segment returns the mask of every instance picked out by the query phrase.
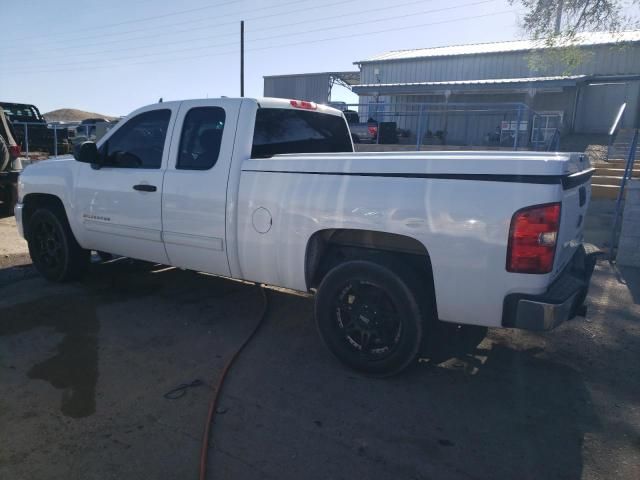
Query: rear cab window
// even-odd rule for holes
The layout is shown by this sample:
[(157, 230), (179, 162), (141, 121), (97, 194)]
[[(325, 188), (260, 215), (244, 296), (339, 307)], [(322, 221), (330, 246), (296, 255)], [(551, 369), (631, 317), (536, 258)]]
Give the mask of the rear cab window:
[(314, 111), (274, 108), (261, 108), (257, 110), (251, 158), (267, 158), (277, 154), (300, 153), (348, 152), (353, 151), (350, 133), (343, 117)]
[(176, 169), (193, 170), (208, 170), (216, 164), (220, 151), (226, 116), (223, 107), (196, 107), (189, 110), (185, 118), (181, 135), (178, 160), (176, 165)]

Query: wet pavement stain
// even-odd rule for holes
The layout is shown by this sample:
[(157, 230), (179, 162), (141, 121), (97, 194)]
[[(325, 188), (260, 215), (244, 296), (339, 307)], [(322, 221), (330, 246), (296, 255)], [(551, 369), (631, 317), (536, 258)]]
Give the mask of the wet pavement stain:
[(52, 357), (32, 366), (27, 374), (29, 378), (45, 380), (58, 389), (62, 389), (61, 412), (67, 416), (77, 418), (89, 416), (96, 412), (95, 394), (98, 375), (98, 345), (97, 334), (99, 330), (99, 322), (94, 301), (81, 295), (64, 295), (52, 297), (46, 297), (39, 300), (0, 309), (0, 336), (16, 335), (36, 328), (49, 327), (64, 335), (63, 339), (57, 346), (57, 353)]

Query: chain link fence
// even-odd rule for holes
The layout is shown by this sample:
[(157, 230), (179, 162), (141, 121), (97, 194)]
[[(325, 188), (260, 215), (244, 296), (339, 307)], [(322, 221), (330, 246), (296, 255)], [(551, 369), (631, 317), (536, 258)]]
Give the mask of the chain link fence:
[(399, 145), (406, 149), (411, 146), (418, 150), (431, 146), (452, 148), (456, 147), (469, 148), (475, 147), (503, 149), (555, 150), (559, 148), (562, 118), (536, 112), (523, 103), (379, 103), (375, 102), (369, 103), (350, 104), (337, 102), (331, 105), (344, 111), (350, 127), (355, 144), (380, 144)]
[[(387, 149), (469, 149), (474, 148), (520, 150), (558, 150), (560, 146), (562, 119), (551, 116), (547, 113), (538, 113), (521, 103), (390, 103), (376, 102), (352, 104), (338, 102), (331, 105), (342, 110), (349, 124), (354, 144), (390, 145)], [(51, 123), (14, 121), (13, 125), (18, 142), (27, 158), (36, 153), (55, 157), (73, 152), (73, 146), (87, 140), (98, 140), (116, 123), (108, 122), (85, 124), (78, 122), (55, 122)]]
[(54, 157), (71, 153), (74, 146), (88, 140), (98, 140), (111, 128), (115, 125), (115, 122), (101, 122), (85, 124), (78, 122), (33, 122), (13, 121), (12, 124), (16, 142), (20, 145), (23, 155), (28, 159), (34, 156)]

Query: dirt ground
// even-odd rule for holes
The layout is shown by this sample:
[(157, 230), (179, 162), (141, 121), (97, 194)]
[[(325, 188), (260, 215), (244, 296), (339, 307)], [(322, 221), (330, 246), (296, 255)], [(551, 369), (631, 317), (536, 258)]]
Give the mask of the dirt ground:
[[(438, 366), (425, 361), (396, 379), (368, 379), (345, 369), (328, 355), (315, 333), (311, 300), (271, 291), (266, 321), (232, 371), (215, 418), (209, 462), (210, 478), (241, 479), (271, 478), (284, 479), (640, 479), (640, 270), (615, 268), (602, 261), (594, 273), (588, 314), (547, 333), (495, 330), (472, 352), (457, 352)], [(203, 424), (212, 390), (226, 359), (252, 330), (263, 308), (263, 295), (257, 287), (201, 274), (123, 260), (92, 266), (90, 276), (80, 284), (50, 285), (34, 273), (10, 218), (0, 220), (0, 245), (14, 249), (0, 257), (0, 479), (196, 479)], [(205, 385), (188, 389), (181, 399), (168, 400), (162, 396), (176, 385), (200, 379)]]

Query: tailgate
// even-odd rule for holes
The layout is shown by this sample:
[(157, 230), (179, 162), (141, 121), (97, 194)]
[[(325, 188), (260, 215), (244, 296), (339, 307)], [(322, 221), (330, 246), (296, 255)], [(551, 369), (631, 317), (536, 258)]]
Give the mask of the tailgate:
[(563, 190), (560, 227), (558, 237), (554, 272), (560, 272), (569, 262), (582, 242), (584, 225), (591, 195), (591, 178), (593, 171), (585, 155), (575, 154), (568, 164), (568, 175), (563, 178), (562, 186)]

